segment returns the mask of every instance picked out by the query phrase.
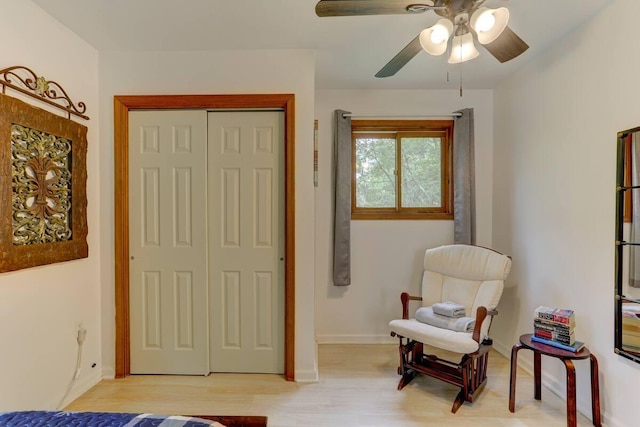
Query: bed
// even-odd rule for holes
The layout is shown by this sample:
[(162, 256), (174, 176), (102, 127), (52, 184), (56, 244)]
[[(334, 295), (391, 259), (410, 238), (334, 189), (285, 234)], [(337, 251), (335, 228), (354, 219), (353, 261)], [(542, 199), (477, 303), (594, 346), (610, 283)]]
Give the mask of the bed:
[(187, 416), (152, 414), (117, 413), (99, 412), (46, 411), (45, 411), (17, 411), (0, 413), (0, 427), (17, 427), (21, 426), (36, 427), (168, 427), (266, 427), (268, 418), (259, 416), (221, 416), (211, 415)]

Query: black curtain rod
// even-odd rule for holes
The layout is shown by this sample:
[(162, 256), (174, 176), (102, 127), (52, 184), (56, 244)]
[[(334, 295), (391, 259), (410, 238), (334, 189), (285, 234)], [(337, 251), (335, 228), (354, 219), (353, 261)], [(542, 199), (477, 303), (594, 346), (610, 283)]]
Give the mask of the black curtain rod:
[(421, 117), (426, 117), (424, 118), (433, 117), (461, 117), (463, 113), (432, 114), (430, 115), (424, 115), (420, 114), (414, 115), (395, 115), (391, 116), (385, 115), (380, 115), (358, 116), (351, 113), (343, 113), (343, 118), (349, 117), (354, 118), (398, 118)]

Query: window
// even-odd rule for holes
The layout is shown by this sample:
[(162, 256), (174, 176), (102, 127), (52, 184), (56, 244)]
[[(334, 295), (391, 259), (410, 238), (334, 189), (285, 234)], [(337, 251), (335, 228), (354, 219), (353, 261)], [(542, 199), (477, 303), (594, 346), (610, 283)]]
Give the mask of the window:
[(352, 120), (352, 219), (452, 219), (452, 142), (453, 120), (424, 121), (410, 120), (395, 121)]

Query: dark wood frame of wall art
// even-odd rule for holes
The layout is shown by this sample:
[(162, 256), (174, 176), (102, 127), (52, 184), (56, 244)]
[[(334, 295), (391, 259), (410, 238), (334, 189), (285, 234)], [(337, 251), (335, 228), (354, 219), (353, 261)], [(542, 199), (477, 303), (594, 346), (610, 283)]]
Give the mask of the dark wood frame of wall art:
[[(86, 186), (87, 176), (86, 160), (87, 154), (87, 127), (68, 119), (39, 108), (7, 95), (0, 94), (0, 166), (0, 273), (88, 257), (87, 233), (88, 235)], [(13, 123), (66, 139), (71, 140), (71, 163), (69, 167), (71, 171), (71, 224), (72, 235), (71, 240), (55, 242), (21, 245), (13, 245), (13, 234), (12, 179), (11, 130)]]
[(209, 109), (276, 108), (284, 110), (285, 120), (284, 151), (285, 159), (285, 324), (285, 349), (284, 377), (290, 381), (294, 381), (295, 295), (295, 191), (294, 184), (295, 170), (294, 166), (295, 152), (295, 94), (254, 94), (252, 95), (148, 95), (114, 96), (114, 105), (115, 233), (115, 352), (115, 377), (120, 378), (130, 375), (130, 358), (129, 333), (130, 329), (129, 306), (129, 244), (128, 129), (128, 114), (130, 110), (143, 109)]

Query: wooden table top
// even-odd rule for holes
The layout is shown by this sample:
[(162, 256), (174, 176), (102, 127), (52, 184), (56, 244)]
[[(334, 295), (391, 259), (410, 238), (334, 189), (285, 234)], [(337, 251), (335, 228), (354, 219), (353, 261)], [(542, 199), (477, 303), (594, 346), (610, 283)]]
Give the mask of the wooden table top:
[(548, 356), (569, 359), (585, 359), (590, 357), (590, 352), (586, 346), (576, 353), (553, 346), (530, 340), (533, 334), (525, 334), (520, 336), (520, 343), (525, 347), (540, 352), (540, 353)]

